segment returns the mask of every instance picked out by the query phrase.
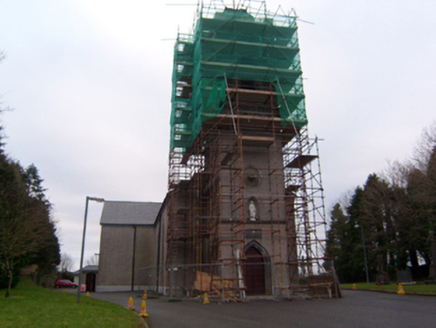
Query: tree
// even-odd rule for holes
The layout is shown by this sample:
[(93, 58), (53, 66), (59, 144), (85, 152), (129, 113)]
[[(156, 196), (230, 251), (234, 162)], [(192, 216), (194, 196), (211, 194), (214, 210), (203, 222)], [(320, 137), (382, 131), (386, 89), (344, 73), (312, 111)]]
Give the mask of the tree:
[(5, 272), (9, 279), (6, 297), (10, 294), (15, 266), (19, 264), (23, 256), (27, 255), (29, 249), (32, 250), (37, 247), (35, 235), (36, 230), (31, 218), (31, 210), (26, 203), (26, 188), (20, 177), (21, 173), (17, 164), (12, 163), (2, 156), (0, 166), (0, 193), (1, 197), (0, 204), (0, 213), (1, 217), (0, 226), (0, 262), (2, 267), (2, 271)]
[(72, 258), (69, 254), (65, 253), (63, 253), (61, 257), (60, 267), (60, 271), (63, 272), (70, 272), (74, 263), (73, 259)]
[[(24, 170), (19, 163), (8, 158), (4, 151), (3, 130), (0, 125), (0, 288), (7, 286), (6, 297), (10, 297), (10, 291), (20, 269), (29, 264), (38, 264), (38, 275), (51, 271), (60, 262), (59, 251), (59, 244), (54, 223), (50, 218), (51, 205), (44, 195), (45, 190), (42, 186), (42, 182), (37, 169), (33, 164)], [(0, 52), (0, 63), (4, 58), (3, 52)], [(0, 112), (6, 109), (0, 108)]]
[[(433, 124), (424, 130), (419, 141), (414, 153), (413, 164), (417, 171), (420, 171), (421, 176), (419, 189), (417, 183), (414, 185), (415, 191), (414, 199), (418, 201), (424, 206), (425, 214), (429, 223), (429, 229), (436, 230), (436, 121)], [(415, 172), (417, 176), (420, 173)]]
[(42, 187), (42, 182), (44, 181), (40, 176), (38, 170), (33, 163), (24, 170), (23, 175), (23, 179), (26, 183), (28, 195), (44, 204), (46, 207), (50, 208), (51, 206), (44, 193), (48, 190)]
[(362, 236), (359, 224), (359, 220), (362, 215), (363, 190), (361, 187), (357, 187), (349, 199), (345, 202), (346, 214), (339, 203), (335, 204), (331, 213), (331, 221), (330, 228), (327, 232), (327, 251), (330, 258), (334, 260), (336, 271), (341, 282), (345, 282), (349, 283), (364, 280), (365, 276), (364, 254)]
[(430, 159), (434, 150), (436, 146), (436, 121), (433, 124), (423, 130), (421, 137), (417, 144), (414, 150), (413, 161), (415, 167), (425, 173), (428, 169), (428, 164), (430, 163)]
[(386, 273), (396, 274), (396, 249), (397, 245), (396, 234), (396, 204), (393, 195), (393, 190), (384, 179), (375, 174), (370, 174), (365, 184), (363, 196), (363, 214), (361, 218), (362, 224), (365, 228), (365, 237), (367, 241), (368, 261), (373, 266), (372, 271), (377, 274), (377, 280), (380, 284), (387, 279)]
[(96, 254), (93, 256), (92, 256), (86, 260), (86, 265), (98, 265), (98, 255)]
[[(366, 225), (362, 220), (364, 209), (364, 191), (359, 185), (355, 190), (353, 195), (351, 196), (349, 204), (346, 208), (348, 217), (348, 223), (350, 231), (349, 234), (349, 241), (350, 245), (348, 246), (349, 250), (350, 270), (349, 274), (352, 281), (363, 281), (366, 275), (365, 268), (364, 243), (362, 237), (362, 228)], [(366, 234), (368, 229), (363, 229)]]
[[(373, 174), (369, 175), (363, 188), (357, 187), (348, 204), (344, 206), (345, 214), (339, 204), (335, 205), (331, 213), (331, 224), (327, 236), (327, 251), (334, 260), (338, 274), (342, 281), (347, 282), (363, 280), (364, 275), (363, 242), (365, 240), (369, 271), (373, 277), (377, 273), (379, 278), (386, 270), (393, 278), (398, 270), (403, 270), (411, 263), (413, 278), (418, 279), (428, 276), (428, 268), (432, 263), (436, 272), (435, 258), (436, 254), (436, 247), (433, 235), (436, 231), (436, 122), (429, 128), (425, 129), (415, 151), (413, 160), (404, 164), (395, 162), (384, 175)], [(421, 265), (423, 259), (428, 267)]]
[(396, 163), (389, 170), (390, 185), (394, 192), (395, 204), (397, 210), (396, 215), (397, 249), (398, 269), (404, 269), (409, 261), (412, 267), (412, 273), (415, 278), (427, 277), (426, 267), (422, 269), (419, 258), (424, 260), (428, 268), (432, 261), (432, 257), (430, 249), (429, 236), (436, 228), (436, 124), (433, 125), (423, 131), (421, 138), (415, 149), (413, 160), (405, 164)]
[(60, 262), (60, 251), (59, 242), (56, 233), (55, 223), (50, 219), (50, 211), (52, 206), (45, 195), (46, 190), (42, 185), (43, 180), (40, 176), (38, 170), (34, 164), (32, 164), (25, 168), (22, 174), (22, 178), (26, 185), (29, 201), (34, 208), (38, 208), (47, 232), (45, 235), (41, 236), (40, 247), (33, 255), (33, 263), (38, 265), (38, 282), (42, 275), (47, 274), (54, 271), (56, 267)]
[(348, 266), (350, 263), (349, 258), (347, 255), (347, 251), (349, 251), (349, 237), (350, 228), (348, 224), (348, 217), (344, 213), (339, 203), (336, 203), (331, 212), (331, 219), (330, 228), (327, 232), (327, 251), (329, 258), (335, 262), (335, 269), (341, 282), (348, 282), (349, 273)]
[(38, 195), (34, 194), (26, 178), (26, 171), (18, 163), (11, 160), (2, 152), (0, 156), (0, 269), (7, 277), (7, 289), (5, 297), (9, 297), (16, 272), (21, 268), (29, 264), (38, 264), (40, 272), (46, 272), (59, 263), (59, 245), (54, 224), (50, 219), (49, 214), (50, 207), (48, 202)]

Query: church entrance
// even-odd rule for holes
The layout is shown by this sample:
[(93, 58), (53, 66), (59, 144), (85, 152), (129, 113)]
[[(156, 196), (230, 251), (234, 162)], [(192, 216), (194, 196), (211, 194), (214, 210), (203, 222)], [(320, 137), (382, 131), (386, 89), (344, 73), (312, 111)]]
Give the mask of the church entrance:
[(252, 246), (245, 251), (246, 257), (245, 273), (246, 285), (246, 295), (264, 295), (266, 291), (265, 288), (265, 265), (263, 257), (260, 251)]

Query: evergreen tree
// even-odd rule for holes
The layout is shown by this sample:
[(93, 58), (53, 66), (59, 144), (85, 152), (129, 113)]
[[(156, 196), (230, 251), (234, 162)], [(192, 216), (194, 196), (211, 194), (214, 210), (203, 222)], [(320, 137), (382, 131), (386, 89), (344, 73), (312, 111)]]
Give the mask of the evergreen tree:
[(30, 169), (31, 179), (26, 172), (18, 163), (11, 160), (5, 155), (1, 148), (0, 157), (0, 271), (4, 275), (0, 282), (7, 282), (6, 286), (0, 286), (7, 289), (5, 297), (9, 297), (11, 288), (16, 281), (15, 277), (21, 268), (29, 264), (38, 264), (40, 274), (53, 269), (60, 261), (58, 240), (56, 236), (54, 223), (50, 219), (50, 205), (43, 194), (41, 184), (42, 180), (34, 179), (39, 176), (34, 166)]
[(365, 227), (365, 223), (362, 219), (364, 208), (364, 191), (359, 185), (350, 199), (350, 203), (347, 207), (348, 221), (350, 232), (350, 244), (349, 248), (352, 255), (349, 274), (352, 281), (349, 282), (364, 281), (366, 275), (365, 271), (364, 248), (363, 236), (362, 232), (362, 227), (366, 228), (363, 230), (366, 234), (368, 228)]
[(330, 228), (327, 232), (327, 251), (330, 259), (334, 261), (335, 269), (337, 273), (338, 277), (341, 282), (348, 282), (349, 271), (348, 267), (350, 263), (350, 259), (347, 255), (349, 243), (347, 240), (350, 233), (347, 216), (344, 213), (339, 203), (336, 203), (331, 212), (331, 219)]
[(396, 262), (396, 241), (395, 212), (396, 214), (395, 200), (393, 196), (393, 191), (390, 187), (387, 182), (375, 174), (370, 174), (364, 187), (364, 194), (363, 215), (361, 220), (366, 232), (368, 261), (371, 268), (372, 273), (377, 273), (379, 277), (383, 276), (382, 280), (387, 279), (386, 273), (390, 272), (391, 275), (395, 274)]
[[(50, 210), (51, 206), (44, 193), (46, 191), (42, 186), (42, 182), (37, 169), (33, 164), (24, 170), (19, 163), (8, 158), (3, 149), (3, 130), (0, 125), (0, 288), (7, 288), (6, 297), (9, 297), (12, 286), (16, 281), (21, 268), (29, 264), (37, 264), (39, 268), (39, 273), (49, 272), (60, 262), (59, 247), (55, 226), (50, 217)], [(0, 51), (0, 62), (5, 57)]]
[(44, 181), (40, 176), (38, 170), (34, 164), (30, 164), (24, 171), (22, 175), (27, 187), (29, 196), (41, 202), (48, 207), (50, 207), (50, 204), (46, 197), (44, 193), (48, 190), (42, 187), (42, 182)]
[[(436, 246), (433, 239), (433, 254), (431, 245), (432, 235), (436, 234), (436, 123), (424, 131), (422, 138), (415, 152), (414, 162), (407, 164), (395, 163), (388, 172), (388, 177), (381, 177), (375, 174), (369, 175), (363, 188), (357, 187), (347, 206), (345, 215), (339, 204), (335, 205), (331, 213), (331, 224), (327, 234), (327, 253), (335, 262), (336, 270), (341, 281), (346, 282), (363, 281), (365, 277), (364, 244), (366, 252), (370, 277), (380, 276), (388, 272), (392, 279), (396, 279), (396, 270), (403, 270), (411, 264), (413, 279), (428, 277), (428, 268), (436, 256)], [(427, 267), (422, 266), (423, 259)]]

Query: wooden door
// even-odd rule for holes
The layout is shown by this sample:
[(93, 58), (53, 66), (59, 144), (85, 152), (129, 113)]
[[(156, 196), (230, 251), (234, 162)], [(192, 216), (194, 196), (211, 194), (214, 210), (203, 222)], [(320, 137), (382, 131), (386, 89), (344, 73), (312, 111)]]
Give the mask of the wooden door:
[(95, 292), (95, 288), (96, 276), (94, 273), (90, 273), (86, 274), (86, 290), (90, 292)]
[(246, 252), (245, 278), (246, 282), (246, 291), (247, 295), (265, 295), (265, 269), (264, 260), (262, 255), (259, 250), (254, 247), (250, 247)]

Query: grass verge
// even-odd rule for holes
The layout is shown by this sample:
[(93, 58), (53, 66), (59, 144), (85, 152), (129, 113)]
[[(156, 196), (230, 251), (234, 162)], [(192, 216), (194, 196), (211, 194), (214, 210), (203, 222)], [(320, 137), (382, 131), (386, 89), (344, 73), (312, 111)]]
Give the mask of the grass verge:
[[(414, 285), (403, 285), (403, 288), (406, 294), (409, 293), (418, 293), (423, 294), (436, 295), (436, 284), (416, 284)], [(387, 291), (391, 291), (398, 292), (398, 286), (395, 282), (387, 285), (377, 285), (374, 283), (366, 284), (368, 283), (356, 283), (356, 290), (372, 290)], [(353, 284), (341, 284), (341, 287), (352, 289)]]
[(104, 301), (88, 297), (81, 297), (80, 304), (77, 304), (77, 296), (74, 294), (66, 293), (40, 287), (33, 284), (29, 278), (23, 277), (17, 287), (12, 290), (10, 299), (4, 297), (6, 290), (0, 290), (0, 327), (118, 327), (138, 327), (140, 320), (134, 313), (114, 304)]

